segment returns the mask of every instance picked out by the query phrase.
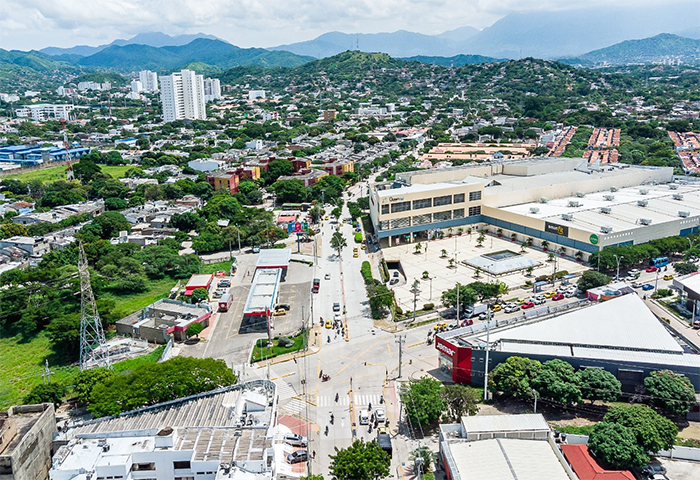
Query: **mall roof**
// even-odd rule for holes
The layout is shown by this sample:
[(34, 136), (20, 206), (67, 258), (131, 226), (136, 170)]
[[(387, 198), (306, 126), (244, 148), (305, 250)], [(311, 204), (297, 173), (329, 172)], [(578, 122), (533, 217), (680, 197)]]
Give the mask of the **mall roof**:
[[(622, 188), (614, 192), (606, 191), (587, 194), (581, 197), (567, 197), (548, 200), (544, 203), (538, 202), (520, 204), (500, 208), (503, 210), (564, 225), (595, 233), (600, 232), (601, 227), (611, 227), (613, 232), (629, 230), (644, 227), (638, 220), (642, 218), (651, 220), (652, 225), (680, 219), (679, 212), (687, 212), (687, 219), (700, 216), (700, 184), (674, 184), (649, 185)], [(563, 215), (571, 215), (571, 220), (564, 220)], [(637, 202), (647, 203), (645, 207)], [(531, 185), (529, 177), (527, 184)]]
[(246, 304), (243, 311), (244, 315), (265, 315), (268, 311), (272, 312), (277, 295), (277, 291), (282, 271), (280, 268), (261, 268), (256, 270)]
[(379, 198), (394, 197), (407, 194), (411, 194), (425, 192), (433, 192), (440, 189), (453, 188), (466, 183), (477, 183), (477, 180), (483, 183), (483, 179), (476, 179), (476, 177), (469, 177), (471, 178), (475, 178), (475, 181), (455, 182), (441, 182), (426, 184), (401, 185), (394, 188), (389, 188), (381, 190), (377, 190), (377, 194)]
[(468, 478), (498, 480), (512, 480), (516, 478), (520, 480), (570, 480), (549, 442), (542, 440), (530, 440), (501, 438), (459, 443), (450, 443), (449, 448), (462, 478)]
[(518, 415), (490, 415), (464, 416), (460, 419), (466, 433), (487, 432), (527, 431), (542, 430), (549, 432), (549, 427), (543, 416), (539, 414), (522, 414)]
[(700, 275), (696, 272), (683, 277), (677, 278), (673, 280), (674, 285), (686, 291), (692, 291), (696, 295), (700, 295)]

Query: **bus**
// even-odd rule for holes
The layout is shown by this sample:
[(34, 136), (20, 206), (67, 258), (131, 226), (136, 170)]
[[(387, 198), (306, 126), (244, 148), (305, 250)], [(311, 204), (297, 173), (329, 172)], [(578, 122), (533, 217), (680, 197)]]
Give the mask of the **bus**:
[(222, 295), (218, 302), (219, 310), (221, 312), (227, 312), (230, 307), (232, 303), (232, 295), (229, 293), (224, 293), (226, 294)]
[(653, 258), (649, 261), (649, 266), (660, 267), (661, 267), (665, 266), (669, 264), (669, 258), (664, 256), (665, 257), (661, 257)]

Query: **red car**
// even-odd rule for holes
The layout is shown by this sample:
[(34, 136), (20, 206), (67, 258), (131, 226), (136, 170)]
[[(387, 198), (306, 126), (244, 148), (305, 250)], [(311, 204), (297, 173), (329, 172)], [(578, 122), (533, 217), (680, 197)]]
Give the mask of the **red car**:
[(651, 272), (656, 272), (658, 269), (658, 267), (654, 266), (650, 266), (646, 268), (646, 272), (650, 273)]
[(523, 303), (521, 306), (522, 309), (528, 309), (533, 307), (536, 305), (532, 302), (525, 302), (527, 303)]
[(562, 294), (560, 293), (556, 293), (552, 298), (553, 301), (560, 300), (564, 299), (566, 297)]
[(470, 319), (465, 319), (461, 322), (461, 326), (463, 327), (473, 325), (473, 319), (469, 318)]

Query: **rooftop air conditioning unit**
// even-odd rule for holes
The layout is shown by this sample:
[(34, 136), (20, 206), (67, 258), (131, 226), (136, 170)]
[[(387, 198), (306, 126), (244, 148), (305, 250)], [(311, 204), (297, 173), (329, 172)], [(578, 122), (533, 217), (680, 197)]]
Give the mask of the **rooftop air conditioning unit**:
[(609, 207), (601, 207), (600, 209), (600, 213), (606, 214), (610, 214), (611, 212), (611, 208)]
[(603, 198), (606, 201), (611, 201), (615, 199), (615, 196), (613, 195), (604, 195)]
[(673, 194), (672, 197), (675, 200), (682, 200), (683, 198), (683, 194)]
[(670, 184), (669, 187), (670, 190), (676, 190), (678, 189), (678, 185), (676, 184)]
[(529, 209), (530, 213), (537, 214), (535, 213), (539, 213), (540, 209), (537, 207), (530, 207)]
[(648, 201), (646, 200), (638, 200), (637, 203), (638, 206), (642, 207), (646, 207), (648, 205)]
[(562, 214), (561, 216), (563, 220), (568, 221), (569, 221), (573, 220), (573, 215), (569, 214)]
[(583, 192), (576, 192), (576, 197), (581, 198), (585, 197), (585, 193)]
[(648, 189), (640, 189), (639, 192), (640, 195), (647, 195), (648, 193)]
[(572, 200), (568, 202), (568, 207), (578, 207), (580, 206), (580, 202)]
[(609, 226), (601, 226), (600, 230), (602, 234), (603, 233), (608, 234), (606, 233), (611, 233), (613, 229)]
[(644, 218), (640, 218), (638, 222), (642, 225), (649, 225), (653, 222), (652, 221), (651, 219)]
[(613, 192), (613, 193), (618, 191), (618, 188), (613, 186), (611, 188), (610, 186), (610, 191)]
[(678, 216), (682, 218), (686, 218), (689, 217), (690, 213), (691, 212), (685, 211), (679, 211), (678, 214)]
[(549, 202), (549, 199), (545, 197), (541, 197), (539, 201), (540, 203), (545, 204)]

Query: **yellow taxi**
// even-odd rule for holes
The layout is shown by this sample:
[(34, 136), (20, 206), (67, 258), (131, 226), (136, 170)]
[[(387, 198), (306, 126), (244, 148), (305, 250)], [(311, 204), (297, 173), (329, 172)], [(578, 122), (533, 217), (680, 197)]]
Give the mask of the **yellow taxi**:
[(491, 306), (491, 311), (494, 312), (498, 312), (502, 310), (502, 308), (500, 304), (495, 304)]
[(325, 323), (325, 328), (331, 329), (333, 327), (333, 323), (329, 318)]
[(362, 251), (363, 250), (366, 250), (367, 247), (366, 244), (363, 243), (361, 246)]
[(556, 295), (556, 292), (554, 291), (550, 291), (545, 293), (542, 295), (546, 298), (551, 298)]
[(354, 252), (353, 254), (353, 258), (358, 258), (359, 256), (358, 252)]
[(675, 277), (671, 274), (668, 274), (664, 275), (663, 279), (669, 281), (667, 280), (671, 280)]
[(275, 316), (279, 316), (286, 315), (287, 312), (286, 309), (282, 308), (278, 308), (274, 311), (273, 315)]
[(435, 331), (438, 331), (443, 330), (448, 328), (448, 323), (446, 322), (440, 322), (433, 327)]

